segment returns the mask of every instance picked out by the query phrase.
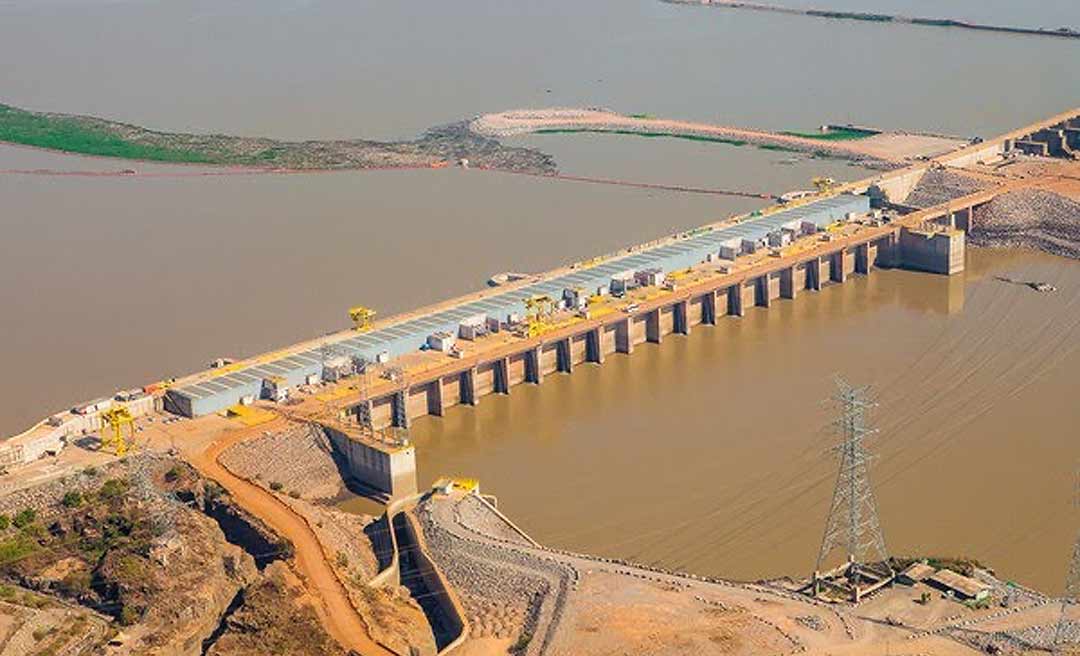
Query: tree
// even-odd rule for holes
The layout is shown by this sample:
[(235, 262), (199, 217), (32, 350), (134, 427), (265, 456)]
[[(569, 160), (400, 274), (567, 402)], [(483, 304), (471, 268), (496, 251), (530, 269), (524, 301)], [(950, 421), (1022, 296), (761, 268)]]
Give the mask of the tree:
[(27, 527), (35, 521), (37, 517), (36, 511), (30, 507), (21, 511), (15, 515), (13, 522), (16, 527), (21, 529)]
[(82, 494), (79, 491), (73, 490), (65, 493), (62, 499), (62, 504), (67, 508), (77, 508), (82, 504), (83, 500)]

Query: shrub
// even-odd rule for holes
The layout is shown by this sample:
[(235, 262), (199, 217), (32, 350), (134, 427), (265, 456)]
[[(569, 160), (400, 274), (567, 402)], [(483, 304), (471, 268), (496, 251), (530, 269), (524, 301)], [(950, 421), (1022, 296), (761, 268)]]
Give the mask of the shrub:
[(10, 526), (11, 521), (9, 517), (4, 514), (0, 514), (0, 531), (5, 530)]
[(12, 523), (18, 528), (25, 528), (34, 522), (37, 517), (36, 511), (31, 508), (27, 508), (16, 514)]
[(295, 499), (299, 499), (301, 495), (300, 494), (297, 490), (292, 490), (288, 493), (291, 498)]
[(82, 504), (83, 500), (82, 494), (78, 491), (72, 490), (65, 493), (62, 499), (62, 504), (68, 508), (77, 508)]
[(117, 498), (123, 495), (129, 487), (128, 481), (124, 479), (115, 478), (106, 480), (98, 492), (99, 497), (105, 500), (109, 500)]
[(126, 626), (130, 626), (138, 621), (140, 614), (137, 609), (130, 605), (124, 605), (121, 610), (118, 619), (121, 625)]
[(276, 481), (272, 481), (270, 484), (270, 490), (277, 492), (283, 490), (283, 483)]
[(33, 553), (37, 548), (37, 544), (26, 536), (22, 535), (0, 543), (0, 566), (17, 561)]
[(98, 472), (95, 466), (88, 466), (83, 470), (83, 474), (89, 477), (93, 477), (97, 476)]
[(164, 477), (166, 481), (171, 483), (176, 481), (180, 479), (185, 471), (178, 465), (174, 465), (165, 473)]
[(340, 567), (345, 569), (348, 565), (348, 559), (347, 555), (342, 551), (338, 551), (336, 555), (336, 564)]

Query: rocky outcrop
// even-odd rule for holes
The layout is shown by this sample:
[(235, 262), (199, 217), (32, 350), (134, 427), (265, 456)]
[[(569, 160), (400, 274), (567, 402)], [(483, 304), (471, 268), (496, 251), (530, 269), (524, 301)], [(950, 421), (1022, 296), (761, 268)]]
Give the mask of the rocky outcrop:
[(263, 656), (267, 654), (287, 654), (291, 656), (344, 656), (345, 651), (331, 639), (322, 626), (314, 610), (300, 599), (302, 590), (295, 577), (284, 563), (276, 562), (267, 567), (261, 580), (247, 589), (236, 608), (223, 621), (219, 631), (206, 643), (206, 656)]

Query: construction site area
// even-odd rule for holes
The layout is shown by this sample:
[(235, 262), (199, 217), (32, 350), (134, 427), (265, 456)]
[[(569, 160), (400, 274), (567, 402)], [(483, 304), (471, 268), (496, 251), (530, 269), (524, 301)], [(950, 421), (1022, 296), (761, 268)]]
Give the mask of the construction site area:
[[(448, 472), (432, 486), (421, 485), (410, 427), (418, 417), (433, 416), (590, 366), (785, 302), (812, 303), (815, 291), (884, 269), (904, 269), (948, 277), (964, 272), (967, 245), (1028, 246), (1075, 259), (1080, 240), (1080, 110), (1073, 110), (995, 138), (966, 143), (940, 137), (870, 137), (842, 147), (890, 165), (872, 177), (848, 184), (824, 177), (762, 209), (539, 274), (496, 275), (485, 290), (385, 319), (365, 305), (347, 310), (353, 328), (246, 360), (217, 359), (204, 371), (128, 389), (56, 413), (0, 444), (0, 654), (331, 654), (596, 655), (617, 653), (682, 654), (922, 654), (1029, 653), (1076, 650), (1080, 642), (1080, 541), (1076, 546), (1065, 595), (1057, 598), (997, 578), (988, 567), (964, 559), (898, 558), (886, 548), (869, 477), (872, 400), (865, 389), (839, 382), (835, 396), (838, 476), (815, 568), (776, 581), (737, 582), (552, 548), (534, 539), (498, 508), (498, 490)], [(575, 112), (554, 117), (516, 114), (483, 117), (470, 128), (488, 136), (505, 136), (512, 130), (627, 128), (616, 115)], [(362, 499), (362, 512), (346, 512), (336, 505), (344, 498)], [(701, 125), (666, 125), (661, 129), (701, 134)]]

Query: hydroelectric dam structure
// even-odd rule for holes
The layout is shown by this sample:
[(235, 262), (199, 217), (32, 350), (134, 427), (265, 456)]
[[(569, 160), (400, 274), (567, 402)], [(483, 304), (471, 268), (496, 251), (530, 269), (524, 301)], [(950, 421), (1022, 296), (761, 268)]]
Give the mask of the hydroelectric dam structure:
[(871, 275), (875, 268), (905, 268), (948, 276), (964, 271), (965, 234), (977, 222), (975, 209), (1008, 192), (1037, 187), (1040, 180), (991, 176), (987, 187), (924, 209), (904, 206), (892, 199), (904, 199), (930, 170), (951, 168), (961, 172), (1016, 152), (1072, 153), (1080, 131), (1080, 108), (986, 141), (976, 141), (949, 154), (833, 188), (822, 193), (694, 229), (427, 307), (257, 356), (147, 386), (50, 416), (25, 432), (0, 443), (0, 464), (17, 465), (62, 448), (65, 441), (101, 429), (105, 411), (121, 404), (135, 417), (161, 412), (194, 420), (184, 432), (222, 431), (223, 417), (236, 419), (236, 428), (258, 430), (256, 424), (278, 417), (325, 431), (357, 481), (392, 499), (415, 491), (415, 451), (405, 432), (415, 418), (442, 415), (449, 407), (477, 405), (486, 394), (510, 394), (515, 385), (541, 384), (547, 375), (572, 373), (578, 366), (599, 366), (609, 357), (632, 354), (638, 345), (664, 341), (774, 303), (791, 301), (854, 277)]

